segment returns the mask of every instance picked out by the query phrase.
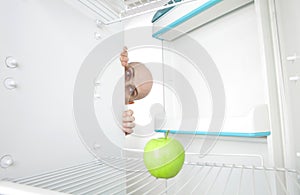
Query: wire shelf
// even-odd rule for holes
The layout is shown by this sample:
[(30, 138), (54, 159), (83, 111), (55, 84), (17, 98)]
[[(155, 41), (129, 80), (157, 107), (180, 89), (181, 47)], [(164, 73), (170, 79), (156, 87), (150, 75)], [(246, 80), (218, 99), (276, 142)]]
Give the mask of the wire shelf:
[(191, 2), (196, 0), (183, 0), (179, 2), (173, 1), (171, 5), (167, 3), (171, 0), (77, 0), (80, 5), (87, 11), (92, 13), (97, 16), (98, 23), (107, 25), (123, 21), (141, 15), (156, 11), (162, 9), (171, 7)]
[[(176, 177), (169, 179), (156, 179), (147, 172), (141, 159), (129, 159), (111, 158), (104, 161), (94, 161), (29, 177), (10, 180), (12, 182), (69, 194), (166, 194), (212, 194), (216, 195), (221, 194), (290, 194), (300, 194), (300, 185), (297, 180), (300, 172), (284, 168), (273, 168), (217, 163), (208, 163), (202, 162), (196, 163), (186, 162), (182, 170)], [(115, 167), (122, 167), (126, 162), (126, 169)]]

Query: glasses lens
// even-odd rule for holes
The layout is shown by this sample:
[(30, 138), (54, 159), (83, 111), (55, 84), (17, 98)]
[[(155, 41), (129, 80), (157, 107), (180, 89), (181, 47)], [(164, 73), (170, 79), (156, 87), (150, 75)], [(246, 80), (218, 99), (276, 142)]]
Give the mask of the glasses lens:
[(126, 95), (128, 95), (130, 97), (136, 97), (138, 94), (136, 87), (132, 85), (128, 85), (127, 87), (126, 85)]
[(125, 77), (126, 81), (129, 81), (131, 77), (131, 72), (129, 70), (125, 70)]
[(126, 81), (130, 81), (133, 77), (134, 72), (132, 71), (135, 71), (131, 68), (127, 68), (126, 70), (125, 68), (125, 77)]

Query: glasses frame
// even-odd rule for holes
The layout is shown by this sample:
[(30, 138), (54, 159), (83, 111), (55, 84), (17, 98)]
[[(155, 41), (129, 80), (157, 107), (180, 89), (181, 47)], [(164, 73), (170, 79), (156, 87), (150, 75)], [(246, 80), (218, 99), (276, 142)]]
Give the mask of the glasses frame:
[[(127, 90), (129, 93), (124, 92), (126, 93), (124, 94), (129, 94), (129, 98), (127, 99), (135, 99), (138, 95), (138, 91), (135, 85), (133, 84), (134, 82), (135, 71), (133, 67), (125, 67), (125, 74), (124, 72), (125, 78), (125, 82), (128, 82), (129, 84), (126, 83), (125, 87), (125, 91)], [(133, 100), (132, 102), (128, 102), (130, 103), (134, 103)]]

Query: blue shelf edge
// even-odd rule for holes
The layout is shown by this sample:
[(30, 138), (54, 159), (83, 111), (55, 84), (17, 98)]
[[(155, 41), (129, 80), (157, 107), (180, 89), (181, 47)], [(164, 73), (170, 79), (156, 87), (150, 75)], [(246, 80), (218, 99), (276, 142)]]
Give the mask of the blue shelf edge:
[(153, 38), (155, 38), (159, 39), (159, 35), (163, 34), (179, 25), (180, 24), (186, 21), (200, 13), (208, 9), (213, 6), (222, 1), (223, 0), (211, 0), (203, 4), (199, 7), (173, 22), (152, 35)]
[[(174, 130), (169, 130), (171, 132), (168, 133), (174, 134), (178, 134), (193, 135), (202, 135), (215, 136), (219, 136), (236, 137), (265, 137), (270, 135), (271, 133), (270, 131), (262, 132), (251, 133), (233, 132), (216, 132), (198, 131), (192, 131)], [(160, 130), (155, 130), (155, 132), (160, 133), (166, 133), (168, 130)]]
[[(151, 22), (154, 23), (156, 21), (171, 10), (172, 9), (176, 6), (172, 6), (174, 7), (171, 7), (159, 10), (155, 13), (153, 17)], [(174, 0), (171, 0), (165, 5), (169, 5), (174, 3), (173, 1), (174, 1)], [(175, 1), (176, 4), (177, 2), (181, 2), (181, 0), (176, 0)]]

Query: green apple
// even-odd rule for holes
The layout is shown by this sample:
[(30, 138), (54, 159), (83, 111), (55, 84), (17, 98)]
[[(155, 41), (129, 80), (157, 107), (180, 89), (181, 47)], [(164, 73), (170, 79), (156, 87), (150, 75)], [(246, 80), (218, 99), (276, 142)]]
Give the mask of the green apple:
[(169, 138), (167, 136), (163, 138), (154, 139), (150, 140), (146, 145), (144, 149), (144, 163), (150, 174), (157, 178), (171, 178), (177, 175), (181, 169), (183, 165), (185, 157), (185, 152), (183, 147), (181, 143), (175, 139)]

